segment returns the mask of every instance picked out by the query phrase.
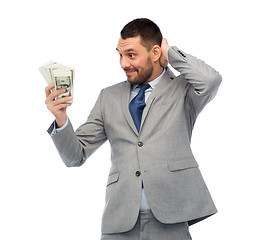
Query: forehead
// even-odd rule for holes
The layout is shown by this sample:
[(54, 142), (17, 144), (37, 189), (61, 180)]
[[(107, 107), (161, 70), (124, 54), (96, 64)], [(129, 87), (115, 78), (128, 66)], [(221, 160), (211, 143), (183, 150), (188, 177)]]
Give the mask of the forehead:
[(136, 37), (124, 39), (120, 38), (117, 46), (116, 50), (120, 52), (124, 52), (132, 50), (137, 51), (142, 50), (140, 49), (144, 48), (141, 44), (141, 40), (140, 36), (138, 36)]

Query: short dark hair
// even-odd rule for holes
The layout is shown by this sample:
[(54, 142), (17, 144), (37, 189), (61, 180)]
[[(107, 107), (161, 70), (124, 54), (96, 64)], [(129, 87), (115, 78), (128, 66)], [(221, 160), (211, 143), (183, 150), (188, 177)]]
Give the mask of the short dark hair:
[(150, 19), (144, 18), (140, 18), (132, 21), (125, 25), (120, 34), (121, 34), (121, 38), (124, 39), (140, 36), (141, 38), (141, 44), (145, 47), (146, 47), (149, 52), (155, 44), (161, 46), (162, 39), (162, 35), (160, 30), (158, 26), (152, 21)]

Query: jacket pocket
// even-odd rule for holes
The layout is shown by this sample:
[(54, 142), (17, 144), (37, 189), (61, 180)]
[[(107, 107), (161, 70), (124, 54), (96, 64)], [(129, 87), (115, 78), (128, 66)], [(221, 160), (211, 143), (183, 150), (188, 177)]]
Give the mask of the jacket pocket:
[(114, 183), (118, 181), (119, 177), (119, 172), (113, 174), (108, 177), (107, 186), (109, 186), (109, 185)]
[(193, 168), (195, 168), (199, 166), (194, 157), (184, 157), (186, 158), (173, 159), (168, 161), (169, 168), (171, 172), (183, 170)]

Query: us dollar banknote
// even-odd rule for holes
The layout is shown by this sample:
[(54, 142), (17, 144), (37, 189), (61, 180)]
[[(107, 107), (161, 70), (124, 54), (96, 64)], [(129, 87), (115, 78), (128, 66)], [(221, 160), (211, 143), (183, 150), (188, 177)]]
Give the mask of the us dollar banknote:
[[(42, 65), (39, 69), (40, 72), (48, 84), (53, 83), (55, 84), (55, 88), (52, 91), (64, 88), (66, 89), (65, 93), (61, 94), (56, 97), (56, 99), (61, 98), (67, 96), (73, 96), (73, 82), (74, 78), (75, 70), (74, 68), (71, 68), (57, 62), (51, 61)], [(71, 102), (73, 101), (68, 101)]]

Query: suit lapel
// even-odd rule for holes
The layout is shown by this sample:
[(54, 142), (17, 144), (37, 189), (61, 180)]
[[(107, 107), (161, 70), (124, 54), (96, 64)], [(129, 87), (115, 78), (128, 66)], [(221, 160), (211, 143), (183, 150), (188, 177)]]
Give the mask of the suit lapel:
[(174, 75), (168, 67), (167, 66), (165, 74), (162, 77), (160, 81), (153, 91), (152, 92), (147, 100), (146, 105), (144, 109), (141, 121), (140, 130), (141, 131), (146, 118), (154, 100), (165, 88), (167, 86), (168, 86), (170, 79), (172, 79), (175, 77)]
[[(141, 131), (146, 118), (154, 100), (165, 88), (169, 83), (170, 79), (173, 79), (175, 76), (167, 66), (165, 73), (158, 84), (152, 92), (147, 100), (146, 105), (144, 109), (141, 121), (140, 130)], [(124, 81), (126, 82), (123, 82), (122, 95), (122, 107), (123, 115), (125, 116), (126, 120), (131, 128), (135, 133), (138, 137), (139, 134), (137, 130), (131, 115), (129, 111), (129, 105), (130, 91), (131, 85), (128, 81)]]
[(123, 115), (124, 115), (126, 120), (130, 126), (137, 136), (139, 135), (133, 120), (131, 115), (129, 111), (129, 104), (130, 92), (131, 84), (127, 81), (125, 82), (123, 82), (122, 95), (122, 107)]

